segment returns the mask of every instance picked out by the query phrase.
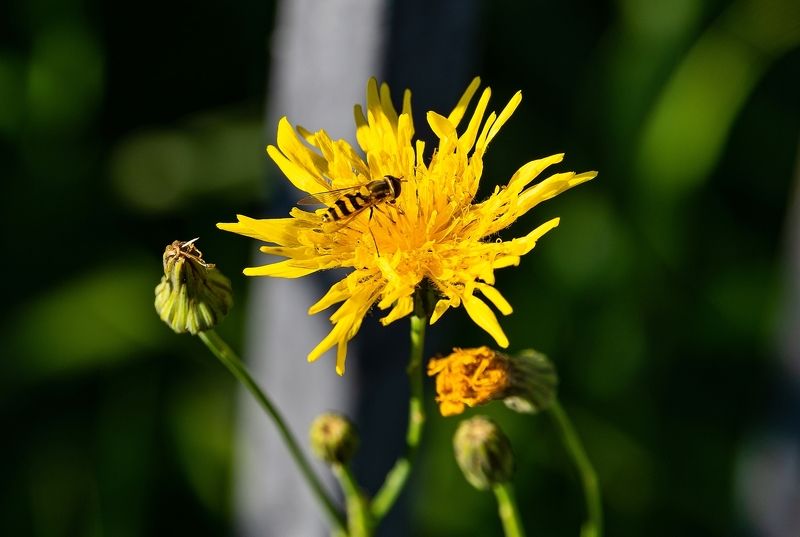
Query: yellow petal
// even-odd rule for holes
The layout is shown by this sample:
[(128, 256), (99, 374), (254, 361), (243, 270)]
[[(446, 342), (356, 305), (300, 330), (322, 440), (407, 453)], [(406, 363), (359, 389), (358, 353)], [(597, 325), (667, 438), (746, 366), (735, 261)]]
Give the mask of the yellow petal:
[(411, 105), (411, 97), (412, 93), (409, 89), (405, 89), (403, 97), (403, 101), (402, 114), (407, 115), (410, 121), (413, 129), (413, 117)]
[(592, 179), (597, 175), (597, 171), (593, 171), (576, 175), (574, 172), (568, 172), (556, 174), (533, 186), (525, 190), (520, 194), (518, 202), (518, 215), (521, 215), (542, 202), (548, 200), (562, 192), (577, 185)]
[(564, 154), (560, 153), (526, 163), (515, 172), (508, 184), (509, 189), (515, 192), (519, 192), (541, 173), (546, 168), (563, 160)]
[(508, 315), (513, 312), (513, 308), (497, 289), (490, 285), (477, 282), (475, 287), (480, 290), (485, 297), (492, 302), (503, 315)]
[(317, 146), (316, 139), (316, 133), (312, 132), (300, 125), (296, 125), (296, 130), (305, 141), (312, 145)]
[(321, 130), (314, 134), (314, 145), (319, 148), (321, 153), (328, 163), (328, 171), (330, 176), (336, 176), (337, 174), (333, 173), (330, 166), (335, 157), (336, 153), (334, 147), (334, 141), (323, 131)]
[(326, 309), (332, 305), (343, 301), (351, 296), (347, 279), (343, 279), (332, 286), (324, 296), (316, 303), (309, 308), (308, 312), (309, 316), (318, 313)]
[(491, 335), (500, 346), (504, 348), (508, 348), (509, 342), (507, 338), (499, 324), (495, 315), (488, 306), (480, 299), (472, 295), (465, 295), (463, 298), (463, 304), (468, 314), (473, 321)]
[(429, 323), (432, 325), (443, 315), (450, 306), (449, 300), (443, 299), (437, 300), (437, 302), (431, 315)]
[(223, 230), (254, 238), (265, 242), (269, 242), (286, 246), (294, 246), (299, 244), (298, 239), (298, 232), (302, 229), (309, 229), (306, 225), (293, 218), (259, 219), (254, 219), (241, 215), (237, 215), (238, 223), (218, 223), (217, 227)]
[[(400, 279), (393, 265), (393, 263), (384, 256), (380, 256), (376, 261), (377, 266), (380, 270), (383, 277), (387, 282), (392, 282)], [(398, 258), (394, 258), (395, 260)]]
[(367, 87), (367, 111), (375, 114), (382, 111), (377, 81), (376, 77), (372, 77), (368, 80)]
[(369, 152), (371, 145), (370, 131), (368, 122), (360, 105), (354, 105), (354, 115), (356, 126), (356, 138), (359, 145), (364, 152)]
[(329, 188), (328, 184), (322, 179), (314, 175), (307, 170), (299, 166), (290, 160), (275, 147), (271, 145), (267, 147), (267, 152), (272, 159), (278, 166), (290, 182), (297, 188), (305, 192), (310, 193), (318, 192)]
[(278, 246), (262, 246), (258, 250), (265, 254), (286, 257), (301, 261), (305, 261), (314, 259), (318, 256), (315, 248), (310, 246), (296, 246), (292, 247)]
[(477, 134), (491, 95), (491, 90), (486, 87), (481, 97), (466, 129), (459, 139), (460, 150), (467, 152), (471, 149), (475, 142)]
[(495, 269), (504, 268), (512, 266), (518, 266), (520, 261), (520, 257), (515, 255), (506, 255), (495, 258), (491, 268)]
[(306, 170), (312, 175), (320, 179), (327, 171), (327, 161), (321, 156), (301, 142), (296, 131), (291, 125), (286, 117), (282, 117), (278, 124), (277, 135), (277, 146), (283, 154), (297, 165)]
[(514, 239), (508, 243), (510, 253), (519, 256), (524, 255), (534, 248), (538, 239), (551, 230), (559, 225), (560, 219), (558, 217), (550, 220), (539, 226), (525, 236), (521, 238)]
[(412, 296), (408, 296), (399, 299), (395, 304), (395, 305), (388, 315), (380, 319), (381, 324), (385, 326), (400, 318), (404, 317), (412, 313), (414, 306), (414, 302)]
[(456, 138), (456, 133), (455, 126), (450, 121), (450, 120), (434, 112), (428, 112), (427, 117), (428, 122), (431, 128), (440, 140), (444, 140), (450, 138)]
[(465, 91), (453, 110), (449, 115), (447, 119), (449, 120), (451, 124), (457, 127), (463, 117), (472, 98), (480, 85), (480, 77), (475, 77)]
[(324, 353), (335, 345), (341, 340), (346, 332), (346, 328), (343, 323), (337, 323), (329, 333), (309, 354), (307, 358), (308, 362), (312, 362), (320, 358)]
[(298, 266), (296, 260), (291, 259), (262, 266), (245, 268), (243, 273), (248, 276), (267, 276), (289, 278), (296, 278), (308, 275), (320, 270), (320, 266)]
[(377, 298), (381, 287), (374, 281), (372, 285), (360, 285), (352, 292), (352, 296), (347, 300), (330, 316), (330, 320), (337, 324), (344, 320), (350, 319), (348, 322), (349, 329), (355, 334), (359, 326), (364, 315), (370, 308)]
[(343, 339), (338, 342), (336, 361), (336, 371), (339, 376), (343, 376), (345, 371), (345, 367), (348, 339)]
[(380, 99), (383, 111), (390, 123), (396, 126), (398, 121), (398, 115), (393, 105), (388, 84), (382, 83), (380, 89)]
[(492, 112), (488, 117), (482, 129), (477, 141), (475, 145), (475, 151), (478, 157), (482, 156), (483, 153), (488, 143), (487, 138), (489, 132), (497, 117), (495, 112)]
[[(398, 120), (397, 137), (399, 142), (405, 151), (411, 150), (413, 156), (412, 143), (414, 132), (413, 122), (409, 114), (401, 114)], [(413, 157), (409, 164), (413, 165)]]
[(316, 212), (303, 211), (297, 207), (292, 207), (288, 213), (297, 221), (297, 226), (307, 229), (317, 228), (320, 223), (320, 218)]
[(521, 91), (518, 91), (512, 98), (506, 106), (501, 112), (489, 131), (486, 141), (486, 145), (490, 142), (513, 113), (521, 101), (522, 97)]

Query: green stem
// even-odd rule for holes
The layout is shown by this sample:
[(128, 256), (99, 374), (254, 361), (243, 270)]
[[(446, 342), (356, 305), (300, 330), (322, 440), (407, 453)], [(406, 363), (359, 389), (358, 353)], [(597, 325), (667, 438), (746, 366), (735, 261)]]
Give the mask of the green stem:
[(281, 436), (291, 455), (314, 494), (324, 509), (332, 525), (336, 531), (345, 532), (345, 520), (323, 487), (300, 448), (296, 440), (275, 406), (255, 381), (236, 354), (214, 330), (209, 330), (198, 334), (200, 338), (211, 351), (232, 374), (239, 381), (247, 388), (263, 409), (273, 420)]
[(562, 441), (570, 455), (581, 477), (586, 505), (588, 519), (581, 528), (581, 537), (602, 537), (602, 505), (597, 476), (587, 455), (578, 435), (565, 411), (558, 402), (554, 401), (549, 410), (560, 432)]
[(492, 487), (498, 503), (498, 510), (504, 531), (505, 537), (524, 537), (525, 533), (521, 521), (517, 507), (512, 485), (509, 483), (502, 483)]
[(349, 532), (348, 537), (370, 537), (374, 527), (366, 500), (355, 479), (348, 465), (334, 464), (331, 469), (339, 482), (343, 491), (345, 497), (347, 509)]
[(408, 479), (411, 469), (416, 458), (425, 420), (423, 392), (422, 358), (423, 354), (425, 330), (427, 319), (424, 315), (413, 314), (411, 318), (411, 347), (409, 363), (407, 370), (410, 384), (409, 416), (406, 437), (406, 452), (395, 464), (387, 475), (383, 484), (373, 500), (371, 507), (372, 515), (377, 524), (388, 512), (394, 504)]

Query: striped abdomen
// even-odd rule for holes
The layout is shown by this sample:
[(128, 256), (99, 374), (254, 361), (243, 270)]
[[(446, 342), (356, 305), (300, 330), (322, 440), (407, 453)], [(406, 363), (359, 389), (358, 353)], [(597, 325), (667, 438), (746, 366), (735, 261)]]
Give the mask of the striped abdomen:
[(346, 218), (364, 209), (369, 205), (374, 203), (371, 199), (360, 192), (346, 193), (333, 203), (322, 216), (323, 222), (335, 222)]

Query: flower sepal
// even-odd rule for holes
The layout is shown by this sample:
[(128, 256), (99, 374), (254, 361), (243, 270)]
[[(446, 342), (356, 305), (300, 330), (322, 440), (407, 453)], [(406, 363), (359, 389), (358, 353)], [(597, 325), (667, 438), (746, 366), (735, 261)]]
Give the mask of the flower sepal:
[(516, 412), (534, 414), (546, 409), (555, 401), (558, 379), (555, 367), (549, 359), (543, 354), (531, 349), (525, 349), (510, 359), (512, 371), (510, 374), (512, 381), (509, 393), (503, 400), (505, 405)]

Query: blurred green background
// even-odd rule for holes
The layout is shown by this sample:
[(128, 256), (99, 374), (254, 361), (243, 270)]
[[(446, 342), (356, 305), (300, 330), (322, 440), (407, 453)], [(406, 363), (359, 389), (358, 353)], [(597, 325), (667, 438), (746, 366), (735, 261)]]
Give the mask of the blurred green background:
[[(562, 401), (573, 416), (602, 480), (609, 536), (751, 535), (734, 491), (737, 467), (749, 440), (760, 433), (782, 400), (773, 393), (780, 377), (778, 329), (785, 313), (787, 211), (795, 183), (800, 126), (800, 7), (792, 0), (613, 2), (482, 2), (475, 70), (494, 91), (496, 108), (520, 88), (524, 103), (487, 154), (485, 190), (505, 181), (525, 160), (566, 151), (568, 169), (601, 171), (599, 178), (538, 208), (510, 230), (517, 235), (552, 216), (562, 216), (561, 226), (515, 269), (498, 272), (498, 286), (516, 307), (503, 324), (516, 348), (533, 346), (549, 354), (560, 368)], [(269, 2), (204, 3), (35, 1), (4, 3), (0, 9), (0, 166), (5, 263), (0, 402), (4, 438), (0, 460), (0, 534), (50, 536), (226, 535), (233, 532), (232, 477), (234, 384), (193, 338), (174, 336), (156, 317), (151, 303), (165, 244), (201, 235), (200, 248), (232, 278), (238, 306), (219, 331), (240, 348), (247, 284), (239, 269), (249, 263), (251, 243), (217, 232), (213, 225), (237, 213), (260, 214), (267, 199), (265, 146), (263, 107), (275, 6)], [(502, 408), (486, 408), (508, 431), (518, 456), (517, 486), (530, 535), (576, 535), (583, 505), (577, 480), (547, 418), (519, 419)], [(435, 536), (499, 534), (493, 499), (468, 487), (452, 461), (450, 439), (458, 420), (440, 418), (431, 405), (430, 427), (412, 499), (415, 534)], [(453, 342), (461, 346), (487, 343), (483, 334), (462, 330), (475, 340)], [(453, 323), (469, 326), (462, 311)]]

